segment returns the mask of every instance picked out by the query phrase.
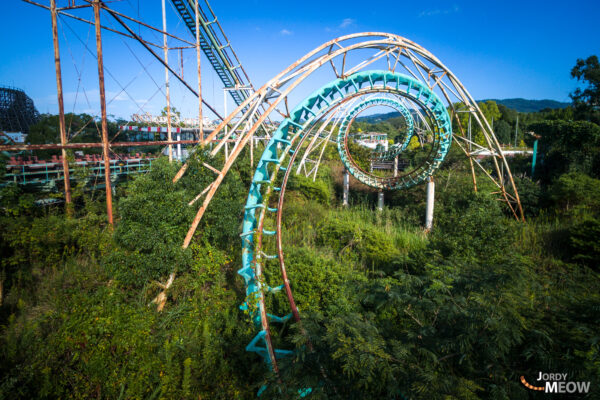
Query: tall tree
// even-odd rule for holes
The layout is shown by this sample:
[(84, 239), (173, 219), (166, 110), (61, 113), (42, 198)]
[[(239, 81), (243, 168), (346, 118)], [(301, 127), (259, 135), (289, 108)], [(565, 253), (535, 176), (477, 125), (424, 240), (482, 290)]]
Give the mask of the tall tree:
[(578, 59), (575, 65), (571, 71), (571, 77), (588, 85), (584, 88), (577, 88), (570, 96), (574, 103), (577, 113), (577, 118), (585, 119), (596, 123), (600, 123), (600, 63), (596, 55), (592, 55), (586, 59)]
[[(479, 107), (489, 124), (491, 125), (492, 120), (498, 121), (502, 115), (496, 102), (492, 100), (478, 103)], [(484, 134), (474, 118), (471, 120), (471, 135), (473, 142), (483, 145), (486, 145)], [(469, 122), (469, 113), (462, 112), (457, 115), (465, 132), (465, 136), (467, 133)], [(455, 103), (455, 109), (460, 110), (464, 110), (466, 106), (462, 103)], [(458, 126), (453, 119), (453, 130), (458, 132)]]
[(512, 130), (510, 125), (506, 121), (501, 119), (501, 120), (494, 124), (494, 129), (496, 136), (500, 143), (504, 144), (508, 144), (511, 142), (511, 138)]

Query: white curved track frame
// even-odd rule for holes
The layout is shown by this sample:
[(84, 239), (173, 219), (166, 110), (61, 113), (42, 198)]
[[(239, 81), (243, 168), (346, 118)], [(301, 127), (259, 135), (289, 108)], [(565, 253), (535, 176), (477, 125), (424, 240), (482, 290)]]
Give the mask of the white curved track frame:
[[(218, 138), (219, 142), (210, 152), (214, 156), (229, 143), (233, 143), (233, 148), (227, 151), (224, 163), (220, 167), (205, 165), (216, 175), (214, 181), (198, 195), (194, 201), (204, 197), (203, 204), (198, 210), (184, 241), (183, 248), (188, 246), (197, 227), (219, 186), (244, 147), (252, 143), (253, 138), (269, 138), (274, 127), (268, 124), (268, 119), (277, 116), (288, 117), (291, 109), (287, 99), (301, 83), (318, 70), (329, 68), (332, 73), (331, 80), (346, 77), (358, 71), (365, 70), (375, 63), (386, 64), (389, 71), (407, 74), (425, 84), (445, 101), (451, 117), (457, 124), (458, 130), (453, 132), (454, 141), (469, 159), (474, 189), (478, 190), (476, 170), (482, 171), (484, 177), (491, 180), (497, 188), (495, 192), (507, 205), (517, 220), (523, 220), (523, 210), (510, 168), (491, 127), (473, 98), (454, 74), (432, 53), (415, 43), (398, 35), (375, 32), (366, 32), (339, 37), (318, 47), (295, 62), (256, 91), (223, 120), (211, 134), (207, 136), (201, 144), (202, 148)], [(331, 114), (310, 143), (296, 172), (315, 176), (324, 150), (335, 127), (344, 113), (337, 112)], [(485, 142), (483, 146), (469, 139), (465, 126), (461, 125), (458, 113), (468, 113), (473, 123), (478, 125), (483, 134)], [(477, 150), (484, 148), (492, 154), (493, 172), (488, 171), (473, 159), (477, 156), (470, 149)], [(175, 177), (174, 183), (185, 173), (188, 164), (184, 164)], [(359, 62), (349, 68), (350, 58), (360, 58)], [(309, 156), (314, 151), (321, 154), (315, 161)], [(310, 169), (305, 166), (308, 159), (314, 162)], [(371, 56), (361, 57), (366, 50), (370, 50)], [(231, 139), (235, 132), (236, 140)], [(460, 104), (460, 109), (455, 108)]]

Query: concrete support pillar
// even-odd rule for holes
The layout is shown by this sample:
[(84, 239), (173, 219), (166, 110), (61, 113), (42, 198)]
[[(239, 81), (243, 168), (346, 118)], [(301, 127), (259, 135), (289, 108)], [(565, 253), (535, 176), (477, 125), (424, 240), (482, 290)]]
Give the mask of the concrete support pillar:
[(384, 206), (384, 193), (383, 191), (379, 191), (378, 194), (378, 202), (377, 209), (380, 211), (382, 211)]
[(347, 170), (344, 170), (343, 177), (343, 206), (348, 206), (349, 204), (349, 174)]
[[(181, 143), (178, 143), (177, 146), (177, 156), (179, 161), (182, 162), (183, 160)], [(181, 141), (181, 134), (179, 131), (177, 134), (177, 141)]]
[(433, 221), (434, 203), (435, 186), (434, 181), (432, 176), (430, 176), (427, 185), (427, 203), (426, 207), (425, 230), (429, 232), (432, 228)]
[(396, 177), (397, 177), (398, 173), (398, 157), (397, 155), (394, 159), (394, 167), (393, 176)]

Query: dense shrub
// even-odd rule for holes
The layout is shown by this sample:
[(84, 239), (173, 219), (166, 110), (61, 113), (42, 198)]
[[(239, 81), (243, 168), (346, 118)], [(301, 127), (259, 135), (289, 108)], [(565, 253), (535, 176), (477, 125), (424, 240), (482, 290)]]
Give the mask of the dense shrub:
[(185, 191), (170, 181), (177, 171), (177, 165), (168, 163), (164, 158), (156, 161), (150, 173), (136, 178), (128, 188), (129, 195), (119, 202), (118, 207), (121, 219), (116, 229), (114, 237), (117, 246), (106, 258), (104, 262), (118, 280), (129, 285), (143, 286), (148, 280), (162, 278), (174, 270), (187, 270), (189, 259), (181, 248), (182, 239), (186, 232), (186, 226), (193, 217), (193, 209), (187, 206)]
[[(594, 331), (594, 314), (600, 299), (597, 294), (582, 293), (580, 287), (599, 288), (599, 278), (587, 270), (555, 262), (549, 271), (537, 265), (537, 255), (521, 255), (514, 245), (516, 224), (505, 217), (497, 201), (490, 197), (465, 191), (462, 195), (447, 195), (444, 204), (453, 206), (439, 214), (437, 226), (426, 248), (413, 251), (405, 257), (396, 257), (384, 274), (361, 280), (351, 280), (336, 289), (338, 295), (327, 307), (311, 311), (304, 316), (302, 327), (296, 326), (291, 341), (296, 347), (297, 356), (282, 363), (284, 387), (272, 380), (270, 390), (273, 397), (282, 392), (291, 396), (310, 386), (314, 398), (336, 398), (353, 399), (406, 398), (440, 399), (455, 398), (495, 398), (528, 399), (530, 393), (518, 382), (521, 375), (533, 377), (541, 370), (558, 369), (568, 371), (572, 379), (597, 381), (597, 346)], [(334, 222), (324, 224), (325, 229), (343, 239), (339, 242), (332, 240), (326, 243), (337, 248), (357, 237), (357, 224)], [(558, 287), (549, 286), (552, 282), (560, 282)], [(565, 268), (573, 275), (567, 279)]]
[[(518, 382), (521, 375), (533, 378), (540, 371), (567, 372), (572, 380), (591, 381), (596, 396), (600, 369), (597, 327), (600, 284), (598, 273), (598, 181), (578, 170), (539, 184), (524, 177), (516, 177), (528, 219), (517, 223), (504, 205), (488, 193), (498, 190), (486, 180), (478, 180), (478, 194), (473, 192), (469, 166), (454, 152), (436, 178), (435, 228), (427, 235), (422, 229), (425, 190), (422, 186), (390, 196), (384, 211), (373, 211), (374, 191), (356, 186), (350, 208), (337, 207), (329, 174), (336, 166), (328, 161), (317, 178), (291, 177), (283, 213), (283, 251), (292, 289), (302, 317), (302, 323), (272, 324), (271, 334), (278, 348), (297, 350), (294, 355), (280, 360), (280, 376), (273, 374), (258, 355), (243, 350), (257, 332), (239, 305), (246, 299), (242, 280), (235, 272), (239, 267), (239, 230), (250, 177), (246, 153), (229, 172), (204, 217), (190, 248), (184, 251), (180, 246), (201, 200), (193, 206), (186, 205), (214, 179), (214, 173), (202, 165), (223, 163), (199, 150), (192, 158), (181, 182), (171, 183), (178, 166), (159, 159), (148, 174), (135, 178), (117, 198), (117, 223), (114, 233), (106, 226), (102, 203), (83, 193), (72, 218), (66, 218), (61, 209), (34, 207), (34, 197), (11, 185), (0, 193), (0, 231), (4, 296), (0, 312), (0, 398), (220, 399), (255, 398), (258, 388), (265, 389), (262, 398), (296, 398), (309, 390), (311, 399), (528, 399), (532, 394)], [(265, 294), (268, 313), (288, 315), (288, 299), (282, 292)], [(266, 285), (281, 285), (278, 259), (263, 262)], [(162, 313), (153, 301), (163, 290), (166, 297)], [(275, 241), (266, 239), (264, 252), (274, 255)], [(175, 279), (167, 290), (163, 284), (171, 273)]]
[(573, 171), (581, 172), (599, 179), (600, 155), (600, 126), (588, 121), (569, 121), (555, 120), (553, 121), (544, 121), (533, 124), (529, 127), (532, 131), (541, 136), (538, 147), (539, 159), (539, 166), (536, 174), (545, 182), (550, 182), (562, 174)]
[(328, 205), (330, 204), (332, 197), (331, 189), (326, 181), (321, 179), (313, 181), (311, 177), (306, 177), (302, 175), (293, 174), (289, 177), (287, 188), (289, 190), (294, 190), (299, 192), (309, 200), (314, 200), (320, 203)]
[(597, 271), (600, 271), (600, 245), (599, 241), (600, 235), (600, 220), (591, 218), (589, 218), (574, 225), (569, 229), (570, 249), (572, 259), (576, 262), (580, 262), (589, 266)]
[(553, 183), (548, 189), (549, 196), (553, 203), (555, 208), (566, 211), (570, 211), (576, 208), (584, 208), (593, 211), (597, 211), (600, 207), (600, 180), (592, 178), (584, 174), (575, 172), (562, 175), (557, 179)]
[(351, 259), (353, 251), (363, 261), (364, 265), (370, 268), (378, 269), (387, 265), (398, 252), (394, 242), (395, 237), (387, 235), (385, 232), (380, 231), (377, 227), (363, 221), (355, 221), (340, 219), (334, 216), (323, 221), (318, 228), (317, 235), (317, 244), (332, 250), (341, 259), (347, 258)]

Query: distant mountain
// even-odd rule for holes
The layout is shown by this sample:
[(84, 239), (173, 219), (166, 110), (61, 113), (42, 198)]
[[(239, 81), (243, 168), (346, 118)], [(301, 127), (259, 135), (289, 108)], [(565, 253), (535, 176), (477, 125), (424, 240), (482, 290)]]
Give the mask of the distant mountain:
[(375, 123), (382, 122), (389, 119), (399, 117), (402, 115), (398, 112), (394, 111), (394, 112), (375, 114), (370, 115), (366, 116), (358, 117), (355, 119), (358, 121), (371, 123)]
[[(565, 108), (571, 105), (571, 103), (561, 102), (554, 100), (531, 100), (520, 98), (513, 98), (511, 99), (498, 99), (478, 100), (478, 103), (490, 100), (494, 101), (518, 112), (537, 112), (546, 109), (558, 109)], [(366, 116), (358, 117), (357, 121), (373, 123), (383, 122), (383, 121), (401, 116), (400, 112), (392, 112), (388, 113), (374, 114)]]
[[(519, 112), (536, 112), (540, 111), (544, 109), (558, 109), (565, 108), (571, 105), (571, 103), (561, 102), (553, 100), (531, 100), (520, 98), (514, 98), (510, 99), (490, 99), (511, 109), (515, 110)], [(486, 100), (481, 100), (477, 102), (488, 101)]]
[[(394, 112), (374, 114), (365, 116), (357, 117), (356, 120), (358, 121), (372, 123), (376, 123), (383, 122), (390, 119), (394, 118), (401, 117), (400, 113), (396, 111), (392, 111)], [(414, 119), (418, 117), (416, 112), (413, 110), (408, 111), (411, 113)]]

